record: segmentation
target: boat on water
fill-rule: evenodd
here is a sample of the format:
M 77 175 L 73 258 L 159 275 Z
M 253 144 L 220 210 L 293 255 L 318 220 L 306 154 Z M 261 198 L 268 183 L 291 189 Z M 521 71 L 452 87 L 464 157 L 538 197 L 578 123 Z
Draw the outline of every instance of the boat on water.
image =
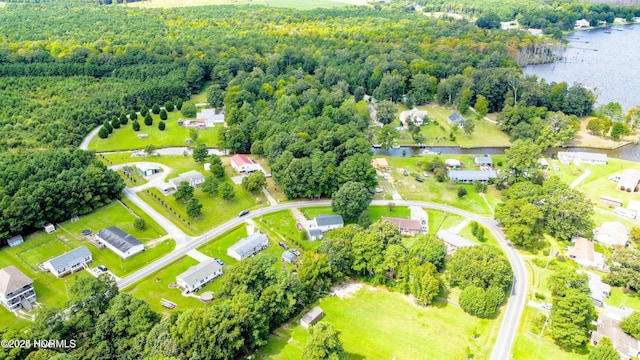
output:
M 380 144 L 373 144 L 372 147 L 375 148 L 380 148 L 383 146 Z
M 604 32 L 608 34 L 612 33 L 610 32 L 612 31 L 608 29 L 607 28 Z

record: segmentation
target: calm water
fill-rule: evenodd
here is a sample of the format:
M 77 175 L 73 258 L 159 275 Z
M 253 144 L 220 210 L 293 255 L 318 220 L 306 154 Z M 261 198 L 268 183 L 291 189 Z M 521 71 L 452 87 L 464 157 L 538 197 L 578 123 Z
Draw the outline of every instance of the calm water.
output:
M 611 102 L 619 102 L 625 110 L 640 104 L 640 24 L 633 25 L 617 26 L 612 28 L 610 33 L 606 33 L 604 29 L 597 29 L 586 31 L 578 31 L 567 36 L 570 46 L 562 55 L 563 59 L 555 63 L 524 67 L 524 74 L 534 74 L 551 82 L 560 82 L 565 81 L 570 85 L 576 82 L 580 83 L 593 90 L 596 95 L 598 104 L 605 104 Z M 624 30 L 618 32 L 616 28 Z

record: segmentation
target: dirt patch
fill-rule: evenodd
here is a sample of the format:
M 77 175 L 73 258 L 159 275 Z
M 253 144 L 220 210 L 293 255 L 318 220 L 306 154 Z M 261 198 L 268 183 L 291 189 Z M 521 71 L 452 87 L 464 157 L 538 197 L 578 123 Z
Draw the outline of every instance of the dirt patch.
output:
M 347 282 L 342 284 L 336 285 L 331 289 L 330 294 L 332 296 L 336 296 L 342 298 L 346 298 L 350 297 L 361 289 L 365 286 L 361 283 L 357 282 Z M 369 285 L 367 288 L 371 288 Z
M 628 136 L 623 138 L 619 141 L 615 141 L 608 137 L 602 137 L 593 135 L 586 129 L 588 122 L 588 118 L 583 118 L 581 121 L 580 128 L 574 139 L 570 145 L 573 146 L 586 147 L 590 147 L 606 149 L 613 149 L 627 144 L 631 142 L 636 139 L 636 134 L 632 134 Z

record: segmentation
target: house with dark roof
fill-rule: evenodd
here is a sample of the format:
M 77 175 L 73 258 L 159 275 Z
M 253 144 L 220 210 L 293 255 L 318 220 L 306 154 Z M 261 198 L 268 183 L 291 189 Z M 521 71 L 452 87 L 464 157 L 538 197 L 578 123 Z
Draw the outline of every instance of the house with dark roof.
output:
M 31 279 L 14 266 L 13 265 L 0 269 L 0 303 L 11 311 L 15 311 L 21 308 L 28 310 L 32 309 L 32 303 L 36 301 L 36 294 L 33 285 L 33 280 Z
M 323 237 L 323 233 L 322 230 L 315 228 L 311 228 L 307 230 L 308 232 L 309 240 L 313 241 L 324 238 Z
M 269 246 L 269 241 L 266 235 L 258 232 L 252 234 L 247 237 L 240 240 L 233 245 L 227 249 L 227 255 L 239 261 L 247 258 L 256 254 L 265 249 Z
M 112 226 L 101 230 L 96 234 L 96 238 L 104 245 L 122 258 L 126 259 L 145 250 L 143 244 L 133 236 L 114 226 Z
M 485 156 L 481 156 L 475 157 L 474 163 L 475 161 L 476 166 L 488 166 L 492 167 L 493 165 L 493 161 L 491 156 L 489 155 L 483 155 Z
M 341 215 L 331 215 L 323 214 L 315 217 L 315 223 L 317 228 L 324 232 L 328 231 L 332 229 L 343 227 L 344 223 L 343 219 Z
M 11 247 L 14 247 L 19 245 L 23 243 L 24 241 L 24 239 L 22 235 L 17 235 L 12 237 L 7 240 L 7 245 Z
M 205 182 L 205 178 L 203 174 L 195 170 L 193 170 L 188 172 L 182 173 L 177 177 L 169 180 L 169 183 L 176 189 L 183 182 L 187 182 L 191 187 L 197 188 L 201 184 Z
M 413 219 L 409 219 L 386 217 L 382 217 L 380 221 L 388 221 L 396 225 L 401 235 L 410 236 L 416 235 L 422 233 L 422 225 L 420 220 Z
M 67 274 L 87 268 L 87 264 L 92 261 L 92 254 L 86 246 L 81 246 L 79 247 L 52 259 L 45 261 L 41 266 L 49 271 L 57 277 L 61 277 Z
M 465 123 L 465 119 L 457 112 L 456 112 L 449 116 L 447 120 L 450 125 L 452 126 L 463 127 Z
M 447 253 L 452 253 L 457 249 L 463 247 L 467 247 L 476 246 L 477 244 L 472 241 L 461 236 L 455 233 L 448 230 L 439 230 L 436 235 L 440 239 L 444 242 L 447 247 Z
M 448 172 L 448 177 L 452 180 L 456 182 L 467 183 L 472 183 L 476 181 L 486 183 L 493 179 L 497 177 L 497 172 L 493 170 L 486 171 L 476 170 L 452 170 Z
M 176 283 L 183 291 L 187 293 L 199 290 L 201 288 L 223 274 L 222 267 L 220 264 L 213 259 L 207 259 L 199 264 L 191 267 L 187 270 L 176 277 Z

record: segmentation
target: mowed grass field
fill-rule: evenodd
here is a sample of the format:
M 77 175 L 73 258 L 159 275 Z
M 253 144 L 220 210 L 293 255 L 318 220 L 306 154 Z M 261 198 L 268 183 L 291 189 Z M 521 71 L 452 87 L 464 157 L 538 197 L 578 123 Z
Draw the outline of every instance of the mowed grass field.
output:
M 185 0 L 148 0 L 146 1 L 128 3 L 127 6 L 146 8 L 163 8 L 193 6 L 218 5 L 259 5 L 273 7 L 280 7 L 302 9 L 309 9 L 321 7 L 338 7 L 352 5 L 364 5 L 368 2 L 365 0 Z
M 329 297 L 322 299 L 318 305 L 323 309 L 325 316 L 321 321 L 332 323 L 339 332 L 348 359 L 463 359 L 470 354 L 476 359 L 488 358 L 499 327 L 499 320 L 478 319 L 465 313 L 458 307 L 442 303 L 429 307 L 421 307 L 414 304 L 404 295 L 376 288 L 365 287 L 347 298 Z M 303 347 L 309 337 L 308 331 L 299 326 L 299 318 L 276 330 L 269 338 L 269 343 L 258 351 L 256 359 L 266 357 L 271 359 L 288 360 L 300 359 Z
M 138 115 L 138 121 L 140 124 L 140 131 L 134 131 L 132 126 L 133 122 L 131 121 L 117 129 L 114 129 L 107 139 L 102 139 L 97 135 L 93 137 L 89 144 L 88 149 L 98 152 L 143 149 L 148 145 L 152 145 L 157 148 L 170 147 L 177 147 L 188 146 L 185 139 L 190 138 L 190 129 L 178 125 L 178 119 L 185 117 L 177 110 L 168 113 L 168 119 L 164 122 L 166 126 L 165 130 L 161 131 L 158 128 L 158 123 L 162 121 L 158 115 L 151 114 L 153 118 L 153 124 L 150 126 L 146 126 L 142 117 Z M 198 130 L 198 138 L 196 142 L 205 144 L 209 147 L 217 147 L 218 143 L 218 134 L 223 125 L 216 125 L 215 127 L 202 130 Z M 146 134 L 149 138 L 139 139 L 137 136 L 141 134 Z

